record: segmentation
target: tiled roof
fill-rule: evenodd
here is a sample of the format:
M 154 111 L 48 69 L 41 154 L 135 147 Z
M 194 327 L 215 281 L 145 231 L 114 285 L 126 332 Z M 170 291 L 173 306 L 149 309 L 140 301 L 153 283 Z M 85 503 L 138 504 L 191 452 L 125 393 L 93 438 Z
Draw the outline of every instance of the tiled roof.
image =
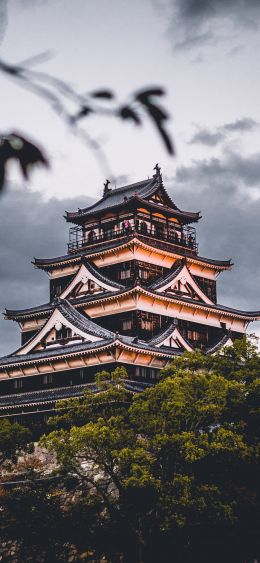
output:
M 115 248 L 122 245 L 129 240 L 129 236 L 120 237 L 120 240 L 114 239 L 115 240 L 106 241 L 102 244 L 98 244 L 98 250 L 95 244 L 95 250 L 92 245 L 91 248 L 85 248 L 82 250 L 52 258 L 34 258 L 33 264 L 37 267 L 43 268 L 48 267 L 53 264 L 54 266 L 62 262 L 71 262 L 80 263 L 84 257 L 96 255 L 104 251 Z
M 78 312 L 66 299 L 59 299 L 58 302 L 57 307 L 64 317 L 72 324 L 77 328 L 82 331 L 101 338 L 102 339 L 109 340 L 114 337 L 114 333 L 106 329 L 101 327 L 95 323 L 87 317 Z
M 158 248 L 165 250 L 166 246 L 170 247 L 170 243 L 161 242 L 156 239 L 153 240 L 152 237 L 144 237 L 135 233 L 128 236 L 115 240 L 105 242 L 101 245 L 96 245 L 95 249 L 93 248 L 85 248 L 79 252 L 64 255 L 52 258 L 34 258 L 33 264 L 37 267 L 49 270 L 58 264 L 70 262 L 78 264 L 82 262 L 83 257 L 91 257 L 110 249 L 119 248 L 130 240 L 136 238 L 141 240 L 149 238 L 149 243 L 144 243 L 152 248 Z M 207 258 L 197 255 L 192 254 L 187 256 L 187 260 L 192 259 L 193 262 L 203 263 L 222 268 L 229 268 L 232 264 L 230 259 L 226 260 L 218 260 Z M 170 251 L 174 255 L 178 255 L 182 258 L 185 251 L 185 248 L 178 249 L 172 245 Z
M 66 220 L 71 222 L 80 223 L 84 217 L 123 205 L 134 198 L 141 201 L 145 201 L 154 194 L 160 188 L 164 193 L 166 204 L 158 206 L 155 201 L 153 204 L 157 209 L 159 207 L 167 212 L 171 209 L 173 211 L 187 222 L 192 222 L 196 221 L 200 218 L 200 214 L 181 210 L 176 206 L 165 189 L 163 185 L 161 176 L 156 173 L 153 177 L 136 183 L 113 189 L 108 190 L 106 194 L 96 203 L 86 208 L 79 209 L 75 212 L 66 212 Z
M 146 197 L 152 195 L 158 188 L 158 182 L 155 177 L 148 179 L 118 188 L 109 190 L 108 193 L 97 202 L 90 206 L 86 208 L 80 209 L 75 212 L 67 212 L 66 218 L 69 220 L 75 217 L 88 215 L 93 213 L 97 211 L 102 211 L 108 208 L 116 206 L 124 203 L 126 198 L 132 197 L 136 192 L 142 197 Z
M 5 318 L 10 318 L 21 317 L 25 315 L 29 315 L 31 314 L 33 316 L 38 313 L 51 311 L 52 309 L 51 303 L 46 303 L 41 305 L 33 307 L 18 310 L 6 309 L 4 314 Z
M 104 341 L 86 342 L 79 344 L 69 345 L 61 347 L 57 347 L 50 349 L 27 354 L 19 355 L 10 355 L 0 358 L 0 366 L 5 365 L 14 364 L 32 361 L 41 360 L 47 359 L 55 356 L 59 357 L 77 353 L 83 353 L 87 351 L 91 351 L 113 343 L 114 341 L 114 337 L 109 340 Z
M 231 337 L 229 332 L 228 332 L 218 340 L 214 345 L 207 349 L 206 353 L 208 354 L 212 354 L 220 350 L 228 341 Z
M 89 390 L 93 392 L 99 392 L 95 382 L 85 384 L 54 388 L 50 388 L 42 390 L 24 392 L 6 395 L 2 395 L 0 398 L 0 410 L 7 410 L 14 409 L 18 407 L 24 407 L 32 405 L 36 405 L 40 406 L 49 403 L 55 403 L 56 401 L 73 398 L 83 397 L 85 389 Z M 126 389 L 133 392 L 140 392 L 153 386 L 153 384 L 140 381 L 128 380 L 125 383 Z
M 177 349 L 166 347 L 161 347 L 160 350 L 148 342 L 143 341 L 136 338 L 110 333 L 112 337 L 92 342 L 85 342 L 81 344 L 62 346 L 40 351 L 36 351 L 33 353 L 16 355 L 14 354 L 3 357 L 0 360 L 0 367 L 10 365 L 27 363 L 33 361 L 37 361 L 62 356 L 80 354 L 87 352 L 95 351 L 97 349 L 102 349 L 105 347 L 113 345 L 117 341 L 122 343 L 123 345 L 135 350 L 143 350 L 149 352 L 156 352 L 156 354 L 160 354 L 168 356 L 175 355 L 181 353 Z M 96 333 L 100 331 L 106 331 L 90 321 L 95 327 Z M 110 331 L 105 332 L 109 333 Z
M 163 328 L 161 332 L 158 334 L 154 336 L 149 340 L 149 344 L 155 346 L 159 344 L 165 340 L 166 338 L 170 336 L 176 327 L 176 325 L 174 321 L 169 324 L 168 324 L 166 328 Z
M 183 267 L 184 262 L 181 260 L 180 262 L 178 261 L 174 264 L 173 268 L 170 269 L 169 272 L 162 276 L 156 280 L 152 281 L 148 286 L 149 290 L 154 290 L 159 289 L 168 283 L 174 280 L 178 274 L 179 274 Z
M 167 299 L 167 301 L 178 302 L 196 305 L 197 308 L 204 308 L 210 310 L 215 310 L 219 312 L 223 311 L 230 315 L 238 316 L 247 319 L 255 319 L 260 318 L 260 310 L 254 311 L 245 311 L 229 307 L 219 304 L 212 304 L 186 297 L 182 295 L 170 295 L 168 292 L 167 295 L 157 293 L 149 287 L 143 286 L 139 283 L 139 288 L 140 290 L 152 295 L 159 299 Z M 72 300 L 69 304 L 75 311 L 74 305 L 76 307 L 97 301 L 103 301 L 107 299 L 115 298 L 123 295 L 127 295 L 131 292 L 138 289 L 138 285 L 137 287 L 125 287 L 121 290 L 116 292 L 110 292 L 108 291 L 104 293 L 86 296 Z M 34 309 L 25 310 L 17 311 L 8 311 L 9 316 L 17 319 L 27 315 L 29 310 L 29 314 L 33 315 Z M 48 310 L 46 307 L 43 311 L 52 311 L 54 307 L 54 303 L 51 303 Z M 36 310 L 40 310 L 39 306 Z
M 91 383 L 87 384 L 77 385 L 71 386 L 55 388 L 51 388 L 37 391 L 23 392 L 18 394 L 2 395 L 0 398 L 0 408 L 9 406 L 10 407 L 15 406 L 21 404 L 25 405 L 37 402 L 50 402 L 83 395 L 85 389 L 96 389 L 95 383 Z
M 167 355 L 178 355 L 182 353 L 179 349 L 166 346 L 162 346 L 159 350 L 151 341 L 144 341 L 140 339 L 140 340 L 136 337 L 130 337 L 122 335 L 118 335 L 118 340 L 124 344 L 129 346 L 135 349 L 144 350 L 152 352 L 160 353 L 164 353 Z
M 91 262 L 87 260 L 82 261 L 86 267 L 92 274 L 94 276 L 102 283 L 102 282 L 111 286 L 117 289 L 124 289 L 124 285 L 112 280 L 100 272 L 100 270 Z

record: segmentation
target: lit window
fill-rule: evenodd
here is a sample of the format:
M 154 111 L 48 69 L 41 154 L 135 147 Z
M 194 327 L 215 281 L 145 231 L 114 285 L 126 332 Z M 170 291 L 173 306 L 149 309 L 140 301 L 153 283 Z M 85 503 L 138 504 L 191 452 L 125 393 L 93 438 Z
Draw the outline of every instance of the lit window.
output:
M 132 320 L 130 319 L 126 319 L 128 320 L 123 320 L 122 325 L 122 330 L 131 330 L 132 328 Z
M 130 277 L 130 269 L 128 270 L 124 270 L 120 272 L 120 278 L 121 280 L 125 279 L 129 279 Z
M 143 269 L 139 269 L 139 275 L 140 279 L 148 279 L 149 275 L 148 271 Z

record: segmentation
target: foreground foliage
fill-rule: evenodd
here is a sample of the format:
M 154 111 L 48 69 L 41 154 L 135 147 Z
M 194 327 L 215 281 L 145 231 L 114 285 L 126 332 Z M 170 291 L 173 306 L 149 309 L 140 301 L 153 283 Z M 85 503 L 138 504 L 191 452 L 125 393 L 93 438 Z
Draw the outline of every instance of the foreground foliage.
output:
M 30 533 L 39 534 L 39 521 L 50 527 L 46 532 L 58 560 L 64 560 L 65 538 L 86 561 L 99 561 L 104 556 L 106 561 L 183 563 L 198 562 L 240 562 L 253 560 L 259 553 L 260 492 L 259 479 L 260 358 L 252 344 L 244 340 L 214 357 L 204 356 L 199 352 L 185 354 L 161 372 L 161 381 L 154 387 L 134 396 L 127 391 L 125 384 L 125 372 L 123 368 L 111 375 L 101 372 L 98 377 L 101 392 L 97 395 L 87 394 L 83 400 L 70 401 L 65 412 L 64 403 L 60 403 L 60 414 L 51 422 L 55 430 L 42 438 L 41 445 L 56 453 L 58 464 L 59 488 L 53 484 L 41 494 L 49 500 L 39 505 L 37 491 L 21 493 L 29 504 L 27 514 L 39 512 L 39 518 L 28 522 Z M 14 516 L 18 502 L 10 491 L 3 502 L 2 514 L 5 519 L 6 534 L 10 533 L 9 521 L 16 522 L 13 530 L 21 527 L 22 517 Z M 25 532 L 20 528 L 21 542 Z M 47 552 L 42 560 L 49 561 Z

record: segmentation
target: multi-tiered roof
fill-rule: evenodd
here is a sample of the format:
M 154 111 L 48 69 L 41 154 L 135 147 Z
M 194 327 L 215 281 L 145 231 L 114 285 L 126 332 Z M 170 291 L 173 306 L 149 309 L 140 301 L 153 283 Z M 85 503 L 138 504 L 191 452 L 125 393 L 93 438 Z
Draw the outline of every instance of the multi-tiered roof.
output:
M 48 272 L 50 280 L 50 302 L 21 310 L 6 310 L 5 317 L 20 323 L 22 344 L 16 352 L 0 360 L 0 407 L 2 415 L 20 412 L 31 413 L 37 409 L 45 414 L 53 410 L 55 401 L 62 397 L 80 396 L 86 386 L 93 388 L 94 374 L 101 369 L 112 369 L 119 364 L 125 365 L 129 372 L 129 388 L 136 391 L 157 378 L 158 370 L 184 352 L 198 348 L 207 353 L 214 353 L 243 335 L 249 322 L 260 318 L 260 312 L 240 311 L 217 303 L 216 279 L 220 271 L 231 269 L 231 261 L 212 260 L 199 255 L 195 228 L 191 225 L 199 220 L 200 213 L 183 211 L 177 207 L 165 190 L 158 165 L 154 176 L 150 179 L 116 189 L 110 189 L 107 181 L 102 199 L 91 206 L 66 213 L 66 220 L 74 225 L 71 229 L 67 254 L 54 258 L 34 259 L 34 266 Z

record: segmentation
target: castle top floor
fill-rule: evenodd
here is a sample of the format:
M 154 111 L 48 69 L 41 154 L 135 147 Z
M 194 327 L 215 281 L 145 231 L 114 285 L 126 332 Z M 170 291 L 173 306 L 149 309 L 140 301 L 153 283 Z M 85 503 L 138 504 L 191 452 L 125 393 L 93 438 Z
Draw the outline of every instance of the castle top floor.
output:
M 108 180 L 105 185 L 103 197 L 96 203 L 86 208 L 73 212 L 66 212 L 65 220 L 76 225 L 70 229 L 70 238 L 68 248 L 69 252 L 74 252 L 83 247 L 95 245 L 136 233 L 144 237 L 149 237 L 165 241 L 184 248 L 189 252 L 197 253 L 196 231 L 190 224 L 199 221 L 200 213 L 180 210 L 171 199 L 164 187 L 159 167 L 157 165 L 156 172 L 152 178 L 116 189 L 110 189 Z

